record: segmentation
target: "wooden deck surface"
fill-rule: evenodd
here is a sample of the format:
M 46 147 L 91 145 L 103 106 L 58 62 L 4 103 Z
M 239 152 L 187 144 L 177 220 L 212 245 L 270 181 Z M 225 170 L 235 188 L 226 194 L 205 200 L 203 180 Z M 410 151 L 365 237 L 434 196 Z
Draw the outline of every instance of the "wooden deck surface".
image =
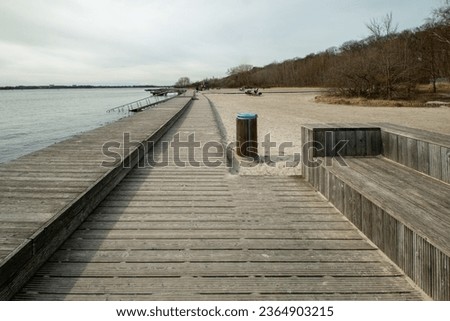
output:
M 137 144 L 132 142 L 143 142 L 160 133 L 190 101 L 190 97 L 186 96 L 173 99 L 166 103 L 132 117 L 125 118 L 113 123 L 73 137 L 0 166 L 0 299 L 6 299 L 20 287 L 20 283 L 38 266 L 47 259 L 49 254 L 61 244 L 122 178 L 130 170 L 123 167 L 122 161 L 137 162 Z M 102 144 L 109 142 L 123 143 L 123 133 L 129 133 L 131 142 L 125 150 L 121 148 L 109 149 L 116 153 L 116 159 L 111 158 L 103 153 Z M 102 166 L 103 160 L 114 166 Z
M 450 209 L 449 162 L 450 136 L 392 124 L 377 124 L 378 133 L 371 147 L 375 147 L 377 153 L 367 153 L 367 148 L 372 124 L 309 124 L 302 128 L 303 143 L 315 140 L 325 145 L 323 132 L 331 130 L 335 132 L 335 140 L 331 145 L 344 138 L 348 139 L 347 148 L 340 154 L 346 158 L 328 163 L 323 158 L 321 167 L 303 166 L 304 177 L 349 219 L 391 259 L 426 293 L 436 300 L 450 300 Z M 356 131 L 356 135 L 346 135 L 350 131 Z M 358 137 L 358 133 L 365 125 L 365 129 Z M 312 159 L 311 150 L 305 150 L 310 153 L 308 159 Z M 371 154 L 375 157 L 365 157 Z
M 219 167 L 193 166 L 180 167 L 174 165 L 174 156 L 180 156 L 180 160 L 203 160 L 198 148 L 193 156 L 185 148 L 177 155 L 160 144 L 155 149 L 155 162 L 168 158 L 170 166 L 149 166 L 133 169 L 104 200 L 15 297 L 16 300 L 273 300 L 417 300 L 428 299 L 421 291 L 411 285 L 403 273 L 351 223 L 304 180 L 298 177 L 272 177 L 231 175 L 223 162 Z M 171 142 L 178 132 L 183 142 L 191 132 L 202 145 L 209 141 L 220 141 L 220 136 L 210 106 L 204 97 L 199 98 L 162 140 Z M 218 154 L 214 160 L 224 161 L 223 155 Z M 71 193 L 70 185 L 64 185 L 67 193 Z M 76 189 L 79 181 L 70 181 Z

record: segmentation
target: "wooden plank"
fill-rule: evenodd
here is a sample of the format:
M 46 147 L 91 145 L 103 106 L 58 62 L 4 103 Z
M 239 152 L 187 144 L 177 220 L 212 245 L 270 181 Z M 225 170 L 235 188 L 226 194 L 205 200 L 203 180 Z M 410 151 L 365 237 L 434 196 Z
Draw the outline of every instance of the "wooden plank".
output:
M 407 166 L 408 154 L 408 148 L 407 141 L 407 137 L 402 136 L 398 136 L 397 140 L 398 146 L 398 163 Z
M 74 294 L 103 293 L 120 294 L 159 293 L 183 293 L 187 295 L 191 293 L 297 293 L 335 293 L 339 288 L 339 293 L 363 293 L 374 292 L 381 293 L 404 292 L 411 292 L 411 287 L 407 281 L 400 277 L 365 277 L 361 278 L 347 277 L 331 278 L 324 282 L 322 277 L 294 278 L 277 277 L 265 278 L 239 278 L 233 279 L 227 278 L 197 278 L 194 283 L 190 278 L 147 278 L 145 283 L 138 278 L 96 278 L 96 282 L 92 282 L 92 278 L 72 278 L 66 277 L 60 278 L 54 277 L 51 283 L 46 282 L 45 278 L 35 278 L 24 288 L 24 292 L 34 292 L 38 289 L 46 293 L 67 293 Z
M 413 169 L 418 170 L 418 144 L 417 140 L 411 138 L 407 138 L 407 155 L 406 166 L 407 166 Z
M 399 160 L 398 149 L 398 136 L 394 134 L 390 133 L 389 134 L 389 142 L 388 147 L 389 145 L 389 151 L 387 155 L 388 158 L 396 162 L 400 161 Z
M 380 126 L 383 130 L 394 134 L 399 135 L 418 140 L 419 141 L 424 141 L 432 144 L 436 144 L 448 148 L 450 144 L 450 135 L 428 131 L 426 130 L 414 128 L 403 126 L 397 124 L 383 123 L 374 123 L 374 125 Z
M 344 191 L 343 194 L 344 196 L 343 209 L 342 213 L 351 221 L 352 221 L 352 214 L 354 210 L 354 204 L 353 193 L 352 195 L 351 189 L 347 184 L 343 183 L 344 187 Z
M 251 229 L 233 230 L 202 230 L 198 229 L 194 230 L 152 230 L 146 231 L 129 229 L 131 230 L 79 230 L 73 233 L 73 237 L 85 240 L 94 239 L 103 239 L 106 237 L 112 240 L 151 240 L 156 239 L 160 240 L 181 239 L 236 239 L 242 238 L 251 239 L 260 239 L 264 237 L 268 240 L 296 240 L 300 239 L 305 240 L 334 240 L 338 239 L 355 240 L 362 239 L 361 235 L 357 233 L 354 229 L 335 229 L 327 226 L 323 229 L 319 230 L 313 228 L 302 230 L 272 230 L 268 229 L 260 230 Z M 322 222 L 321 226 L 329 225 Z
M 306 138 L 309 139 L 304 142 L 307 144 L 311 142 L 314 149 L 312 155 L 308 154 L 309 160 L 313 157 L 325 157 L 325 132 L 320 130 L 314 131 L 312 131 L 312 132 L 308 130 Z
M 357 130 L 355 131 L 356 135 L 356 156 L 366 156 L 368 155 L 367 144 L 367 136 L 366 132 L 370 132 L 369 131 L 361 130 Z
M 381 138 L 382 148 L 381 150 L 381 154 L 390 159 L 392 159 L 392 157 L 390 154 L 391 149 L 390 148 L 389 144 L 390 140 L 389 138 L 390 134 L 387 132 L 382 130 L 380 134 Z M 372 150 L 372 146 L 367 145 L 368 150 Z M 367 139 L 368 144 L 371 142 L 371 140 L 369 139 Z
M 105 263 L 138 262 L 147 263 L 158 262 L 162 263 L 169 262 L 274 262 L 327 262 L 331 263 L 336 262 L 377 262 L 382 261 L 382 257 L 379 251 L 374 249 L 368 250 L 321 250 L 317 251 L 303 250 L 242 250 L 224 250 L 220 251 L 212 250 L 187 250 L 183 251 L 175 250 L 138 251 L 120 250 L 97 251 L 97 250 L 88 251 L 82 250 L 58 250 L 49 260 L 49 262 L 99 263 L 101 262 Z
M 365 300 L 372 301 L 415 301 L 424 300 L 424 296 L 414 292 L 408 292 L 396 293 L 391 293 L 319 293 L 297 294 L 281 293 L 277 294 L 269 293 L 253 293 L 249 294 L 243 293 L 195 294 L 191 293 L 187 295 L 191 301 L 233 301 L 237 300 L 250 301 L 271 301 L 275 300 L 280 301 L 308 301 L 312 300 L 317 301 L 324 301 L 328 300 L 335 301 L 346 300 L 361 301 Z M 36 300 L 36 298 L 45 301 L 97 301 L 102 300 L 125 301 L 133 300 L 142 301 L 172 301 L 183 300 L 186 296 L 182 293 L 165 294 L 163 293 L 147 294 L 55 294 L 39 293 L 38 295 L 31 293 L 20 293 L 15 300 Z
M 396 227 L 397 225 L 396 236 L 397 236 L 396 241 L 397 247 L 395 248 L 396 252 L 394 262 L 396 262 L 399 267 L 404 271 L 406 272 L 407 261 L 406 260 L 406 229 L 405 225 L 400 222 L 396 220 Z M 387 214 L 389 213 L 384 212 Z
M 361 196 L 361 231 L 370 239 L 372 239 L 372 203 L 365 197 Z
M 342 131 L 338 131 L 340 140 L 342 140 L 346 141 L 346 145 L 344 149 L 343 150 L 342 156 L 357 156 L 358 154 L 358 142 L 357 131 L 355 130 L 340 130 Z
M 351 165 L 363 166 L 367 174 L 373 179 L 379 176 L 379 182 L 389 182 L 393 186 L 397 185 L 397 187 L 402 186 L 402 189 L 408 189 L 408 193 L 404 193 L 405 196 L 410 195 L 412 196 L 411 201 L 416 198 L 428 200 L 431 203 L 435 202 L 443 204 L 445 206 L 450 206 L 450 203 L 445 195 L 450 193 L 450 188 L 448 185 L 438 182 L 434 179 L 423 175 L 418 175 L 404 167 L 390 162 L 386 162 L 381 159 L 367 159 L 362 162 L 355 160 L 350 161 Z
M 385 241 L 383 237 L 384 234 L 382 230 L 386 228 L 383 224 L 383 212 L 380 208 L 376 206 L 372 206 L 371 214 L 372 222 L 371 221 L 372 228 L 371 239 L 379 248 L 384 249 L 385 247 Z
M 327 170 L 322 166 L 320 166 L 319 169 L 319 183 L 318 181 L 319 192 L 323 195 L 327 194 L 326 193 L 326 186 Z
M 312 180 L 311 182 L 314 187 L 315 190 L 317 191 L 319 187 L 319 166 L 312 168 L 311 172 L 312 174 Z
M 277 217 L 268 211 L 264 213 L 249 213 L 244 216 L 239 213 L 226 213 L 222 214 L 198 213 L 186 215 L 185 213 L 159 214 L 92 214 L 87 218 L 85 222 L 96 222 L 100 224 L 104 222 L 188 222 L 199 221 L 220 223 L 218 222 L 246 222 L 263 220 L 268 223 L 280 223 L 282 224 L 290 222 L 341 222 L 347 220 L 335 210 L 327 212 L 325 207 L 325 211 L 314 210 L 309 213 L 278 213 Z M 11 223 L 14 224 L 18 221 L 17 219 Z
M 441 169 L 442 177 L 442 181 L 443 181 L 450 184 L 450 148 L 442 147 L 441 148 L 441 159 L 442 171 Z
M 109 250 L 124 250 L 128 249 L 141 250 L 181 250 L 185 249 L 210 250 L 238 249 L 259 250 L 263 249 L 272 250 L 300 250 L 305 249 L 316 250 L 340 250 L 351 249 L 360 250 L 373 249 L 374 247 L 363 240 L 339 240 L 339 243 L 334 240 L 304 240 L 300 239 L 292 240 L 285 240 L 275 239 L 271 240 L 257 239 L 171 239 L 139 240 L 139 242 L 131 240 L 111 240 L 107 239 L 79 240 L 69 239 L 59 249 Z
M 362 227 L 362 209 L 361 194 L 356 191 L 352 188 L 350 188 L 353 201 L 353 211 L 351 214 L 351 220 L 361 231 Z
M 332 204 L 335 204 L 337 192 L 336 193 L 337 186 L 335 182 L 336 176 L 331 173 L 329 173 L 329 199 Z
M 328 157 L 336 156 L 334 154 L 333 148 L 336 144 L 336 131 L 328 130 L 326 131 L 325 132 L 325 155 Z
M 151 201 L 153 200 L 145 201 L 138 201 L 130 200 L 132 201 L 122 200 L 108 200 L 103 203 L 103 206 L 108 207 L 146 207 L 144 208 L 153 207 L 175 207 L 186 208 L 186 200 L 172 201 L 170 202 L 170 206 L 166 201 Z M 189 207 L 204 207 L 208 208 L 212 207 L 221 208 L 234 208 L 235 206 L 229 202 L 224 201 L 218 202 L 220 201 L 215 202 L 211 200 L 204 200 L 202 201 L 196 201 L 193 203 L 189 204 Z
M 313 159 L 313 155 L 314 151 L 312 149 L 311 142 L 314 138 L 312 130 L 306 129 L 306 127 L 302 133 L 302 174 L 306 180 L 306 181 L 310 182 L 309 173 L 309 165 L 310 163 Z
M 371 149 L 368 155 L 372 156 L 376 156 L 381 155 L 383 151 L 381 150 L 383 149 L 382 142 L 381 131 L 378 127 L 377 129 L 373 129 L 367 132 L 370 136 L 367 137 L 368 141 L 370 138 L 371 142 Z
M 418 165 L 417 170 L 425 174 L 429 175 L 430 173 L 430 169 L 429 162 L 430 158 L 429 153 L 429 143 L 422 141 L 418 141 L 417 143 L 418 161 Z
M 309 277 L 322 276 L 335 277 L 358 276 L 371 277 L 402 276 L 401 272 L 392 265 L 375 262 L 322 262 L 318 263 L 306 262 L 233 262 L 204 262 L 158 263 L 154 262 L 150 264 L 140 262 L 123 264 L 103 263 L 49 263 L 39 270 L 35 277 L 76 277 L 80 278 L 105 277 L 141 277 L 145 278 L 152 277 L 221 277 L 276 276 L 288 276 Z
M 342 212 L 344 211 L 344 197 L 345 199 L 344 190 L 344 184 L 341 179 L 335 178 L 335 182 L 334 183 L 336 186 L 334 190 L 335 195 L 334 198 L 334 204 L 337 209 Z
M 431 144 L 429 146 L 429 157 L 430 175 L 435 178 L 442 180 L 442 165 L 441 148 L 439 145 Z
M 398 242 L 397 244 L 398 237 L 397 233 L 398 229 L 397 222 L 392 216 L 387 213 L 383 211 L 382 213 L 383 229 L 382 231 L 383 235 L 382 237 L 383 241 L 383 245 L 381 249 L 385 254 L 395 262 L 397 259 L 397 254 Z

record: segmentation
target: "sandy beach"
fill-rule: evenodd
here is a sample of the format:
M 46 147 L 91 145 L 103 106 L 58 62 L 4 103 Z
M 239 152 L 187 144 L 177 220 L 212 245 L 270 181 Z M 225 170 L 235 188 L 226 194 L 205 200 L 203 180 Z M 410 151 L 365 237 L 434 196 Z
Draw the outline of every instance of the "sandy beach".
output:
M 262 143 L 266 135 L 270 133 L 270 141 L 276 143 L 276 147 L 270 150 L 271 159 L 276 163 L 271 166 L 264 164 L 250 168 L 240 167 L 240 174 L 273 175 L 300 175 L 301 171 L 298 166 L 294 167 L 290 164 L 286 165 L 286 161 L 295 153 L 300 153 L 300 126 L 304 124 L 321 122 L 330 123 L 353 123 L 386 122 L 442 133 L 450 134 L 450 108 L 446 107 L 431 108 L 385 107 L 369 107 L 323 104 L 314 102 L 314 97 L 321 94 L 320 89 L 310 88 L 274 88 L 261 90 L 262 96 L 250 96 L 243 94 L 237 90 L 212 90 L 202 93 L 212 102 L 222 121 L 227 141 L 230 143 L 235 141 L 236 114 L 242 112 L 252 112 L 258 114 L 258 141 Z M 282 143 L 292 143 L 292 147 L 284 149 L 284 156 L 279 148 Z M 260 145 L 259 154 L 263 156 L 265 151 Z

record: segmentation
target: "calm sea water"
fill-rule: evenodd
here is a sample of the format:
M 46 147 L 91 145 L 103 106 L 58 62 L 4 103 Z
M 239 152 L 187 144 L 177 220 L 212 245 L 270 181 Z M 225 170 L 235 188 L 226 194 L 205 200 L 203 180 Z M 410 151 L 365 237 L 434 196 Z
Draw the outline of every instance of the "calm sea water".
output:
M 53 89 L 31 90 L 0 90 L 0 163 L 4 163 L 68 138 L 76 134 L 96 128 L 126 116 L 124 113 L 106 113 L 106 109 L 148 97 L 149 93 L 145 92 L 143 88 L 128 88 L 126 89 Z

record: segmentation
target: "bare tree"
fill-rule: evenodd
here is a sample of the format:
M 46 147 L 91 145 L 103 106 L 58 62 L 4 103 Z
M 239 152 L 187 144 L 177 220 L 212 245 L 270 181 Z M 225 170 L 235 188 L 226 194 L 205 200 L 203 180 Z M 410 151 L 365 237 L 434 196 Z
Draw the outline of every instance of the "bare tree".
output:
M 227 70 L 227 74 L 230 75 L 235 75 L 241 73 L 251 71 L 249 70 L 253 69 L 253 66 L 249 64 L 242 64 L 235 67 L 230 68 Z
M 175 87 L 186 87 L 190 85 L 190 81 L 189 77 L 181 77 L 181 79 L 180 77 L 176 83 L 175 82 Z
M 376 59 L 371 61 L 374 64 L 379 67 L 381 78 L 383 85 L 386 98 L 391 99 L 392 97 L 394 86 L 394 81 L 398 76 L 394 74 L 398 69 L 396 65 L 400 63 L 396 45 L 392 38 L 396 35 L 397 25 L 394 26 L 392 13 L 390 13 L 380 20 L 378 19 L 373 19 L 366 25 L 371 33 L 371 36 L 374 40 L 374 48 L 377 52 Z
M 450 0 L 446 0 L 443 6 L 434 10 L 433 14 L 431 19 L 429 19 L 429 24 L 434 28 L 433 33 L 436 38 L 441 42 L 446 43 L 444 44 L 450 45 L 450 35 L 449 31 L 450 23 Z
M 398 33 L 396 24 L 391 13 L 384 16 L 379 19 L 372 19 L 366 26 L 370 32 L 370 36 L 360 41 L 348 41 L 338 48 L 332 48 L 323 52 L 313 53 L 302 58 L 295 58 L 280 62 L 274 62 L 263 67 L 255 67 L 244 64 L 228 69 L 228 76 L 216 81 L 217 85 L 233 87 L 250 86 L 264 87 L 269 86 L 326 86 L 336 88 L 341 94 L 355 96 L 363 96 L 369 98 L 386 98 L 390 99 L 408 97 L 414 95 L 417 83 L 427 83 L 431 80 L 436 90 L 436 83 L 439 78 L 445 78 L 450 76 L 450 0 L 446 0 L 443 8 L 437 9 L 432 13 L 435 23 L 429 23 L 414 30 L 408 30 Z
M 398 28 L 398 24 L 397 23 L 394 27 L 392 12 L 391 12 L 381 19 L 371 19 L 371 20 L 366 26 L 377 40 L 381 38 L 388 37 L 389 37 L 396 34 Z

